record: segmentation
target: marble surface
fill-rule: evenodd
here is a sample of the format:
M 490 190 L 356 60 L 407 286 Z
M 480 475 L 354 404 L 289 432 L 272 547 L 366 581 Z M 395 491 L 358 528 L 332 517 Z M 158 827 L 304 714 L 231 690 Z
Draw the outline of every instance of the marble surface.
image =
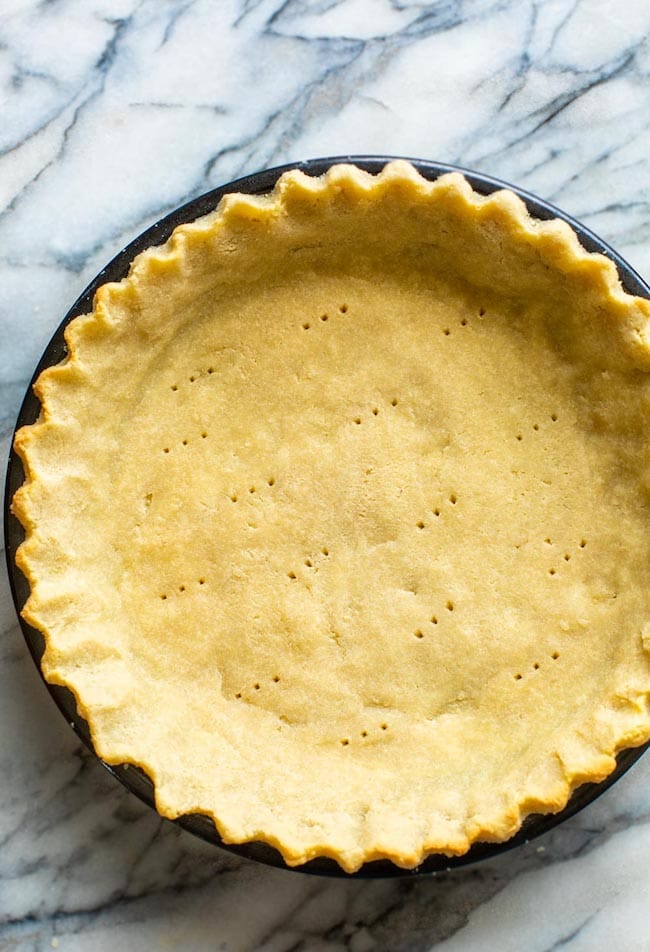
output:
M 318 155 L 366 153 L 410 154 L 464 165 L 516 182 L 572 212 L 614 245 L 644 275 L 650 278 L 650 7 L 645 0 L 233 0 L 215 3 L 197 0 L 5 0 L 0 7 L 0 436 L 3 460 L 24 389 L 52 331 L 84 285 L 119 248 L 162 214 L 204 190 L 258 168 Z M 24 646 L 3 571 L 0 578 L 0 950 L 205 949 L 330 952 L 384 950 L 646 950 L 650 949 L 650 754 L 605 796 L 561 828 L 500 859 L 430 879 L 406 882 L 325 880 L 259 867 L 195 840 L 129 796 L 78 743 L 42 685 Z

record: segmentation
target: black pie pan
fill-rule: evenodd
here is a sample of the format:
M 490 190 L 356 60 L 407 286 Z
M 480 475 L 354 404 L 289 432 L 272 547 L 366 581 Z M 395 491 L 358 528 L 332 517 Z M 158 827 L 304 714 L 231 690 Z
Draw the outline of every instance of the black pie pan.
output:
M 477 843 L 462 857 L 431 855 L 415 870 L 404 870 L 387 861 L 376 861 L 365 864 L 357 873 L 347 874 L 331 859 L 318 857 L 299 867 L 289 867 L 275 848 L 259 842 L 236 845 L 223 843 L 213 823 L 204 815 L 186 815 L 175 821 L 179 826 L 207 841 L 240 856 L 272 866 L 311 874 L 349 878 L 410 877 L 444 871 L 498 856 L 553 829 L 600 796 L 635 763 L 649 744 L 619 752 L 615 769 L 602 783 L 586 783 L 575 791 L 565 809 L 556 814 L 532 815 L 525 820 L 519 832 L 505 843 Z M 37 420 L 40 405 L 31 388 L 44 368 L 59 363 L 66 355 L 64 329 L 72 319 L 91 310 L 95 293 L 106 282 L 119 281 L 127 275 L 131 261 L 145 249 L 165 242 L 176 226 L 193 220 L 213 210 L 224 195 L 233 192 L 256 194 L 268 192 L 285 171 L 297 168 L 312 176 L 320 176 L 336 163 L 349 162 L 370 173 L 377 173 L 395 156 L 339 156 L 298 162 L 243 177 L 193 199 L 152 225 L 111 260 L 90 283 L 70 309 L 52 337 L 36 368 L 18 415 L 16 429 Z M 630 294 L 650 299 L 650 287 L 611 247 L 584 226 L 559 209 L 524 190 L 484 174 L 445 164 L 416 159 L 409 159 L 424 177 L 431 180 L 451 171 L 460 171 L 478 193 L 485 194 L 507 187 L 522 199 L 533 217 L 541 220 L 560 219 L 572 226 L 585 250 L 602 254 L 615 262 L 623 288 Z M 24 480 L 22 464 L 12 447 L 9 457 L 5 489 L 5 547 L 12 594 L 18 614 L 29 595 L 29 586 L 15 564 L 15 553 L 24 536 L 22 527 L 11 511 L 11 498 Z M 144 772 L 131 765 L 109 765 L 100 759 L 100 763 L 130 791 L 155 810 L 153 785 Z M 73 695 L 68 689 L 45 682 L 48 690 L 65 718 L 87 747 L 94 753 L 87 723 L 79 715 Z M 19 616 L 20 624 L 30 652 L 39 670 L 44 644 L 42 635 Z

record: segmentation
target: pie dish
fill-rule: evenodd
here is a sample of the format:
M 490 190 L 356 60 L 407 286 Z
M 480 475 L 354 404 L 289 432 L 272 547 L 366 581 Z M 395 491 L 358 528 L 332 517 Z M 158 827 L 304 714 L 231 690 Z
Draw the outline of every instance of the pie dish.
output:
M 512 192 L 477 195 L 459 174 L 428 182 L 406 162 L 394 162 L 374 177 L 350 165 L 335 166 L 320 179 L 289 171 L 269 196 L 228 195 L 213 214 L 177 229 L 167 244 L 136 257 L 127 280 L 100 288 L 92 312 L 67 326 L 68 359 L 44 371 L 36 385 L 42 417 L 15 437 L 27 478 L 12 504 L 27 534 L 17 558 L 32 590 L 22 615 L 45 636 L 44 675 L 71 690 L 105 762 L 137 764 L 153 779 L 158 810 L 169 818 L 197 812 L 212 817 L 224 842 L 269 842 L 293 866 L 327 855 L 349 873 L 378 858 L 413 869 L 429 854 L 464 855 L 474 842 L 506 842 L 529 814 L 561 811 L 577 786 L 609 776 L 618 750 L 642 745 L 650 737 L 647 547 L 648 302 L 623 292 L 612 262 L 584 251 L 566 223 L 535 221 Z

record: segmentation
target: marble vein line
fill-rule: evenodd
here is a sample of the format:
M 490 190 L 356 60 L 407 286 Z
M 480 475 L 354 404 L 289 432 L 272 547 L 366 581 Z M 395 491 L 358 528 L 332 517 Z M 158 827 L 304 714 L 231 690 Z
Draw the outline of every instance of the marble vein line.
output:
M 573 105 L 585 94 L 623 74 L 634 60 L 635 53 L 629 50 L 624 53 L 613 63 L 608 65 L 605 69 L 597 71 L 595 75 L 591 76 L 583 83 L 561 94 L 538 110 L 529 114 L 532 125 L 527 125 L 511 139 L 498 150 L 477 155 L 476 160 L 480 163 L 495 158 L 532 137 L 546 126 L 552 123 L 555 118 Z M 508 93 L 503 102 L 504 107 L 512 97 Z
M 574 939 L 578 938 L 588 924 L 589 925 L 598 914 L 597 912 L 589 915 L 575 928 L 573 930 L 550 945 L 544 952 L 555 952 L 559 949 L 565 948 L 571 944 Z
M 137 865 L 143 861 L 146 854 L 160 837 L 161 826 L 166 822 L 161 819 L 155 826 L 152 834 L 141 851 L 126 878 L 125 885 L 101 902 L 79 908 L 57 908 L 40 913 L 35 911 L 21 916 L 13 916 L 0 910 L 0 938 L 9 936 L 29 923 L 69 923 L 68 928 L 77 929 L 88 926 L 106 913 L 119 908 L 131 910 L 137 916 L 137 906 L 156 898 L 162 898 L 166 895 L 181 896 L 195 887 L 196 883 L 156 886 L 131 893 L 129 892 L 137 878 Z M 230 855 L 231 863 L 216 871 L 212 871 L 207 883 L 216 878 L 222 880 L 238 875 L 240 869 L 246 862 Z M 67 870 L 72 871 L 81 854 L 77 851 L 70 856 L 66 865 L 61 872 L 65 875 Z M 39 869 L 42 863 L 42 857 L 27 865 L 21 871 L 22 876 L 28 875 L 31 870 Z
M 59 150 L 19 191 L 4 209 L 0 211 L 0 221 L 15 208 L 21 198 L 52 166 L 63 158 L 71 135 L 82 112 L 100 96 L 104 90 L 108 74 L 117 57 L 120 40 L 127 30 L 130 20 L 117 20 L 114 24 L 114 32 L 94 66 L 93 72 L 98 74 L 95 83 L 91 83 L 90 88 L 82 90 L 68 103 L 35 132 L 34 135 L 72 106 L 71 120 L 65 126 Z M 18 145 L 29 140 L 30 136 Z M 13 151 L 20 146 L 15 146 Z

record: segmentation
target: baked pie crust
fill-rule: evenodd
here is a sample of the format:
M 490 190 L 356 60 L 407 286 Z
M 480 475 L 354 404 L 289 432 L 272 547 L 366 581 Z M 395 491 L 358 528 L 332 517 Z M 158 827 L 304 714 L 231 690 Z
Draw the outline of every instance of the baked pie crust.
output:
M 137 256 L 126 279 L 99 289 L 92 314 L 74 319 L 65 331 L 69 358 L 43 372 L 34 388 L 43 406 L 39 420 L 15 437 L 27 477 L 12 505 L 27 533 L 17 560 L 32 589 L 22 615 L 45 636 L 44 677 L 72 689 L 102 759 L 139 765 L 154 781 L 158 811 L 169 818 L 196 812 L 212 817 L 224 842 L 266 841 L 292 866 L 326 855 L 350 872 L 381 857 L 410 869 L 430 853 L 463 854 L 476 841 L 507 841 L 530 813 L 560 811 L 577 785 L 607 777 L 619 749 L 643 744 L 650 736 L 649 455 L 650 359 L 648 302 L 623 293 L 611 261 L 584 251 L 565 222 L 532 220 L 521 201 L 507 190 L 479 197 L 458 173 L 429 182 L 400 160 L 375 177 L 343 164 L 317 179 L 289 171 L 268 196 L 228 195 L 208 217 L 177 228 L 167 243 Z

